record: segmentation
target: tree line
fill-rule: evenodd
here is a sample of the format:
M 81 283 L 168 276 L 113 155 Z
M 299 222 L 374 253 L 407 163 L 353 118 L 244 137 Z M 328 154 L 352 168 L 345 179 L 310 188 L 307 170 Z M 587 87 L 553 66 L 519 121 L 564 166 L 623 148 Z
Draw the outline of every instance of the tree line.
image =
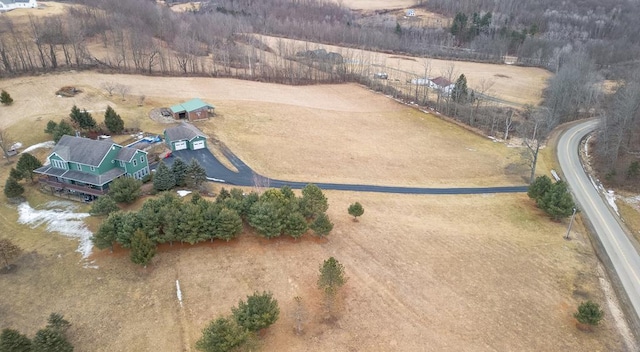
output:
M 288 186 L 278 189 L 269 189 L 260 195 L 254 191 L 246 195 L 241 189 L 222 190 L 214 201 L 209 201 L 195 194 L 188 203 L 169 193 L 165 193 L 159 197 L 147 200 L 139 211 L 133 212 L 114 211 L 109 214 L 92 238 L 94 244 L 101 249 L 112 248 L 116 243 L 125 248 L 129 248 L 132 261 L 146 266 L 154 256 L 156 244 L 179 242 L 193 244 L 204 241 L 218 239 L 228 241 L 239 235 L 243 230 L 243 224 L 247 224 L 261 236 L 269 239 L 284 235 L 299 238 L 311 229 L 317 236 L 326 236 L 332 231 L 333 225 L 325 212 L 328 207 L 327 200 L 319 187 L 309 183 L 302 191 L 302 196 L 298 198 Z

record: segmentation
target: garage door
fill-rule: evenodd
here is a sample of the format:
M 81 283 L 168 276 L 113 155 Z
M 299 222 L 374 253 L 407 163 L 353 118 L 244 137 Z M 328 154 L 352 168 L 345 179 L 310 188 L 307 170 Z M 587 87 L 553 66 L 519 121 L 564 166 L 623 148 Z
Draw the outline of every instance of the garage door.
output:
M 174 149 L 177 150 L 182 150 L 187 149 L 187 142 L 185 141 L 177 141 L 179 142 L 174 142 Z
M 205 141 L 197 141 L 193 142 L 193 150 L 204 149 L 205 147 Z

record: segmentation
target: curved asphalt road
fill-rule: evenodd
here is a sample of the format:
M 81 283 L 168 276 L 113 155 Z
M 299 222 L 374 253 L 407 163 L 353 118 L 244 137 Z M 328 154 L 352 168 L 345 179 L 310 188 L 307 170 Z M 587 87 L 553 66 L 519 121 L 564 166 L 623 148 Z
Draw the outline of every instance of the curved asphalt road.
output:
M 597 191 L 582 167 L 578 153 L 581 140 L 597 127 L 598 120 L 581 123 L 572 127 L 563 133 L 558 143 L 557 153 L 560 165 L 564 172 L 565 177 L 582 211 L 588 218 L 592 224 L 599 238 L 617 273 L 636 314 L 640 317 L 640 257 L 615 216 Z
M 266 186 L 279 188 L 286 185 L 294 189 L 301 189 L 309 183 L 271 179 L 256 173 L 247 165 L 228 149 L 223 147 L 222 151 L 225 156 L 237 169 L 237 173 L 230 170 L 226 167 L 207 149 L 195 150 L 184 150 L 172 152 L 173 156 L 164 160 L 166 164 L 171 165 L 177 156 L 188 162 L 192 159 L 196 159 L 205 169 L 209 180 L 240 186 L 253 186 L 257 184 Z M 489 187 L 467 188 L 434 188 L 382 186 L 354 184 L 314 183 L 324 190 L 335 190 L 369 192 L 409 194 L 478 194 L 501 193 L 519 193 L 527 191 L 528 186 Z

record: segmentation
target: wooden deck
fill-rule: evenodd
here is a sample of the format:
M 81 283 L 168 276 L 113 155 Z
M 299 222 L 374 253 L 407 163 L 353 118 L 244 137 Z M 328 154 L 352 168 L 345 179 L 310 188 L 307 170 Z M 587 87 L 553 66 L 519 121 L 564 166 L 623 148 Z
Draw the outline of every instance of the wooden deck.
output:
M 49 186 L 61 191 L 65 191 L 68 190 L 96 196 L 101 196 L 107 194 L 108 191 L 95 189 L 86 186 L 82 186 L 76 185 L 60 182 L 49 180 L 42 177 L 39 181 L 41 184 Z

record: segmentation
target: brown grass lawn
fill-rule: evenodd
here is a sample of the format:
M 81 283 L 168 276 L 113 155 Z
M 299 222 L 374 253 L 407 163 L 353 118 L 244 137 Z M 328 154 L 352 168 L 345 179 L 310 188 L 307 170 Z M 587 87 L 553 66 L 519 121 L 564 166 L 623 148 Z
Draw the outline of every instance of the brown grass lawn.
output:
M 0 277 L 3 294 L 0 299 L 1 327 L 12 326 L 32 336 L 51 311 L 61 312 L 74 324 L 69 333 L 78 351 L 162 351 L 191 350 L 206 322 L 220 315 L 227 315 L 240 298 L 255 291 L 271 290 L 280 303 L 282 317 L 265 333 L 263 351 L 488 351 L 499 350 L 540 351 L 609 351 L 623 350 L 609 317 L 593 334 L 577 331 L 571 313 L 580 300 L 589 298 L 600 302 L 604 299 L 598 285 L 593 252 L 579 229 L 578 240 L 562 241 L 564 226 L 544 219 L 524 196 L 381 196 L 376 194 L 327 192 L 334 231 L 326 241 L 307 236 L 298 242 L 284 238 L 269 241 L 245 234 L 239 240 L 211 245 L 162 247 L 152 266 L 145 270 L 132 265 L 124 251 L 96 253 L 92 258 L 99 269 L 83 269 L 74 250 L 77 244 L 60 236 L 14 225 L 16 213 L 6 206 L 1 209 L 3 233 L 9 233 L 27 252 L 18 262 L 18 272 Z M 321 319 L 320 297 L 315 286 L 318 264 L 331 255 L 344 263 L 349 280 L 343 290 L 337 321 L 328 324 Z M 301 295 L 309 313 L 304 336 L 293 334 L 293 299 Z M 365 215 L 355 224 L 346 213 L 347 205 L 356 200 L 364 203 Z M 185 305 L 181 309 L 175 296 L 175 280 L 180 280 Z M 45 201 L 45 196 L 33 194 L 35 203 Z
M 190 351 L 207 321 L 228 313 L 238 300 L 257 290 L 271 290 L 280 303 L 281 319 L 265 333 L 263 351 L 584 351 L 616 351 L 624 349 L 609 314 L 593 334 L 577 331 L 571 314 L 582 299 L 605 303 L 598 281 L 595 256 L 579 225 L 570 242 L 563 240 L 565 225 L 548 221 L 524 195 L 452 196 L 420 196 L 338 192 L 327 192 L 335 231 L 324 241 L 308 236 L 297 242 L 286 238 L 269 241 L 247 234 L 229 243 L 164 246 L 149 268 L 142 269 L 130 264 L 125 250 L 96 252 L 91 259 L 99 269 L 83 268 L 74 240 L 17 224 L 16 206 L 0 205 L 0 236 L 11 238 L 25 250 L 15 273 L 0 276 L 0 328 L 12 327 L 32 336 L 52 311 L 63 313 L 73 324 L 69 334 L 78 351 Z M 197 96 L 216 105 L 220 116 L 198 126 L 216 135 L 249 164 L 269 176 L 295 179 L 445 186 L 519 183 L 522 173 L 507 174 L 507 165 L 518 163 L 517 152 L 353 85 L 294 87 L 230 80 L 103 75 L 86 72 L 3 80 L 16 102 L 0 111 L 0 124 L 26 145 L 47 139 L 42 131 L 47 120 L 66 116 L 73 104 L 98 112 L 110 103 L 128 122 L 157 133 L 165 127 L 144 117 L 152 107 L 166 106 Z M 328 323 L 321 319 L 320 297 L 315 286 L 319 264 L 330 255 L 344 263 L 349 280 L 343 290 L 336 321 Z M 294 336 L 292 315 L 294 296 L 301 296 L 310 314 L 302 336 Z M 119 97 L 108 97 L 98 87 L 107 79 L 132 86 L 132 93 L 123 103 Z M 57 98 L 52 93 L 61 85 L 76 85 L 85 92 L 74 98 Z M 356 200 L 363 204 L 366 212 L 359 223 L 352 222 L 345 209 Z M 32 207 L 52 200 L 32 188 L 26 194 Z M 175 279 L 180 280 L 185 303 L 182 309 L 176 300 Z M 134 95 L 147 95 L 146 106 L 137 108 Z M 10 167 L 0 166 L 2 185 Z M 89 224 L 94 231 L 100 221 L 90 218 Z
M 360 183 L 391 185 L 436 186 L 509 185 L 522 184 L 522 169 L 513 165 L 520 165 L 520 151 L 469 133 L 463 129 L 352 84 L 296 87 L 226 79 L 149 77 L 130 75 L 106 75 L 84 72 L 20 78 L 5 81 L 15 101 L 12 106 L 2 108 L 0 127 L 6 127 L 14 139 L 28 145 L 48 139 L 43 131 L 48 121 L 66 117 L 74 104 L 93 112 L 94 117 L 101 123 L 106 105 L 111 105 L 125 120 L 128 126 L 137 125 L 149 132 L 160 133 L 166 127 L 145 117 L 152 108 L 171 105 L 198 96 L 216 105 L 218 117 L 197 125 L 208 133 L 216 136 L 259 173 L 271 177 L 298 181 Z M 100 87 L 104 81 L 115 81 L 132 87 L 125 101 L 118 96 L 109 97 Z M 74 98 L 58 98 L 53 93 L 63 85 L 75 86 L 84 91 Z M 145 107 L 138 107 L 136 103 L 138 95 L 146 95 Z

